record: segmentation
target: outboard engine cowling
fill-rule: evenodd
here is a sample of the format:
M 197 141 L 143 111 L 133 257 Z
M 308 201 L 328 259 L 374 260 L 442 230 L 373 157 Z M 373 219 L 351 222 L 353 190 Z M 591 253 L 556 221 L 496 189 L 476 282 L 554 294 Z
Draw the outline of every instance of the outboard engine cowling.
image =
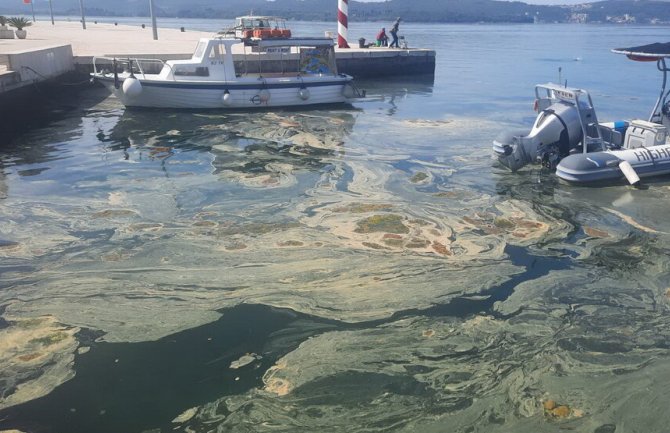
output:
M 562 101 L 557 101 L 544 110 L 540 111 L 530 132 L 526 135 L 517 135 L 506 133 L 499 135 L 493 143 L 493 148 L 500 162 L 511 170 L 515 171 L 530 163 L 537 162 L 548 168 L 554 169 L 561 158 L 568 155 L 571 149 L 577 147 L 582 140 L 583 133 L 578 111 L 575 105 Z

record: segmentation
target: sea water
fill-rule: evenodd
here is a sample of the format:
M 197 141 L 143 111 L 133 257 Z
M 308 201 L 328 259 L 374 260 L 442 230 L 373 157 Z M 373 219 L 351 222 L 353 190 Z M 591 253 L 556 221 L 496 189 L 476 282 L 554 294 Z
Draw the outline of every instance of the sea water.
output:
M 349 106 L 249 112 L 153 110 L 128 110 L 99 87 L 51 104 L 54 108 L 30 129 L 6 135 L 0 155 L 0 429 L 60 432 L 377 432 L 661 432 L 668 426 L 666 378 L 670 377 L 669 178 L 650 179 L 643 190 L 620 185 L 591 188 L 568 186 L 536 167 L 510 174 L 492 160 L 490 142 L 500 131 L 530 128 L 535 84 L 558 80 L 590 91 L 601 121 L 648 117 L 662 80 L 653 63 L 634 63 L 608 50 L 666 40 L 668 27 L 585 25 L 450 25 L 401 23 L 400 32 L 410 45 L 437 51 L 435 77 L 383 77 L 358 80 L 368 97 Z M 231 23 L 203 20 L 161 20 L 160 25 L 215 31 Z M 290 23 L 295 34 L 315 37 L 336 29 L 333 23 Z M 371 39 L 385 23 L 351 23 L 350 40 Z M 141 19 L 117 19 L 122 23 L 140 24 Z

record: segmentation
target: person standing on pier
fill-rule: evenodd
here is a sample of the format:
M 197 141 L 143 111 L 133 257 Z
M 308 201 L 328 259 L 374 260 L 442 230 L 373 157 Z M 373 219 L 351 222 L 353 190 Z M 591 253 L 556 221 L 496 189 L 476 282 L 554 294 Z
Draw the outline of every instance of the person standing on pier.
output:
M 390 31 L 391 37 L 392 35 L 393 40 L 389 46 L 389 48 L 391 48 L 395 45 L 396 48 L 399 48 L 397 32 L 398 32 L 401 19 L 402 18 L 398 17 L 391 29 Z

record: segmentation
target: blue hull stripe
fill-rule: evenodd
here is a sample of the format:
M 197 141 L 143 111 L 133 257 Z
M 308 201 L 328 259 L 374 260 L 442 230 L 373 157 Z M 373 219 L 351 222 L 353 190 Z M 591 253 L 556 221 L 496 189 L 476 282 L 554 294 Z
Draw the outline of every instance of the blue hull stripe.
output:
M 260 82 L 257 84 L 248 84 L 226 83 L 217 84 L 201 83 L 187 83 L 176 81 L 157 82 L 149 81 L 140 81 L 143 86 L 152 87 L 171 88 L 201 90 L 243 90 L 282 89 L 299 88 L 303 86 L 308 87 L 320 87 L 338 85 L 346 85 L 350 80 L 341 80 L 322 82 L 308 82 L 300 83 L 296 82 L 288 83 L 272 83 L 264 84 Z M 108 77 L 96 77 L 94 78 L 102 81 L 113 82 L 115 79 Z M 124 80 L 119 80 L 120 84 Z

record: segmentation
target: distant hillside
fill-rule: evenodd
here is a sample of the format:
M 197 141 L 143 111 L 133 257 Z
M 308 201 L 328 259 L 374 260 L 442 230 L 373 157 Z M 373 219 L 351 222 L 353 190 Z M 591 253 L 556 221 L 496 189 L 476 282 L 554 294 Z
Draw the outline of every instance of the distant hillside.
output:
M 643 23 L 670 22 L 670 1 L 630 0 L 612 0 L 569 6 L 540 6 L 517 2 L 486 0 L 389 0 L 381 3 L 367 3 L 350 1 L 350 19 L 362 21 L 389 21 L 400 15 L 405 21 L 424 22 L 454 22 L 458 23 L 481 22 L 532 22 L 536 20 L 547 22 L 632 22 Z M 294 20 L 334 20 L 336 15 L 336 0 L 228 0 L 224 2 L 215 0 L 154 0 L 158 16 L 192 18 L 231 18 L 253 12 L 257 14 L 282 16 Z M 149 0 L 85 0 L 86 12 L 88 16 L 149 16 Z M 0 14 L 30 14 L 30 7 L 17 0 L 0 0 Z M 53 0 L 54 12 L 60 15 L 79 15 L 79 0 Z M 36 13 L 48 15 L 48 0 L 34 0 Z
M 670 2 L 666 1 L 648 1 L 644 0 L 634 1 L 623 1 L 609 0 L 581 5 L 577 7 L 572 8 L 574 13 L 583 13 L 588 14 L 588 22 L 635 22 L 643 24 L 653 22 L 670 22 Z

